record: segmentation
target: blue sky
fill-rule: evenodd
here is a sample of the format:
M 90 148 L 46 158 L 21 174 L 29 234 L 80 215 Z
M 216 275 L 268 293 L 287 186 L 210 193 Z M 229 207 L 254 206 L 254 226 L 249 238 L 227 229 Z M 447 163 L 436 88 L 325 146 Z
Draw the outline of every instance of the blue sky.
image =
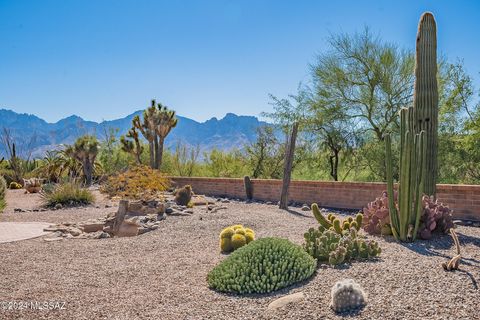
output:
M 480 21 L 480 1 L 413 1 L 312 1 L 250 0 L 182 1 L 62 0 L 52 1 L 0 0 L 0 108 L 9 108 L 19 112 L 33 113 L 51 122 L 73 114 L 95 121 L 115 119 L 147 106 L 152 97 L 176 110 L 181 115 L 202 121 L 214 116 L 221 118 L 228 112 L 247 115 L 257 115 L 262 111 L 271 111 L 268 98 L 269 93 L 282 97 L 295 92 L 299 82 L 308 80 L 308 64 L 313 62 L 316 54 L 325 50 L 325 41 L 330 33 L 361 31 L 366 24 L 384 39 L 395 42 L 404 48 L 414 48 L 418 20 L 423 11 L 432 11 L 437 18 L 439 50 L 451 60 L 463 58 L 467 69 L 479 85 Z

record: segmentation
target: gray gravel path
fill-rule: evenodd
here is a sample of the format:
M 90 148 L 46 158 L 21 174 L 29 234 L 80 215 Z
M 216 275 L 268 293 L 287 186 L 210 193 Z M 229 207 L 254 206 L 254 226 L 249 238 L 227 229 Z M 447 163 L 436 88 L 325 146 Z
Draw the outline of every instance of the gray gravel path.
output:
M 64 301 L 66 310 L 46 310 L 0 311 L 0 319 L 341 319 L 328 308 L 330 287 L 339 279 L 352 278 L 362 285 L 369 295 L 369 303 L 362 311 L 355 315 L 355 319 L 479 319 L 480 283 L 480 228 L 461 227 L 457 229 L 465 258 L 462 262 L 460 271 L 447 273 L 439 265 L 454 253 L 451 240 L 447 235 L 428 242 L 419 241 L 414 244 L 402 245 L 387 239 L 378 239 L 384 252 L 378 261 L 356 263 L 338 268 L 321 266 L 312 279 L 298 286 L 282 290 L 272 295 L 243 297 L 220 294 L 208 289 L 205 280 L 207 273 L 226 256 L 219 254 L 218 234 L 224 226 L 240 223 L 253 228 L 259 237 L 275 236 L 287 238 L 301 245 L 306 228 L 318 225 L 309 212 L 295 211 L 291 213 L 279 210 L 275 206 L 262 204 L 228 203 L 228 209 L 211 214 L 198 207 L 192 216 L 167 217 L 158 230 L 133 238 L 90 240 L 68 240 L 57 242 L 45 242 L 40 238 L 11 243 L 0 244 L 0 301 Z M 39 212 L 14 213 L 9 210 L 0 216 L 0 221 L 24 221 L 73 222 L 103 216 L 117 208 L 105 208 L 105 199 L 100 199 L 95 206 L 86 208 Z M 269 303 L 278 297 L 300 291 L 304 292 L 306 300 L 274 311 L 266 311 Z

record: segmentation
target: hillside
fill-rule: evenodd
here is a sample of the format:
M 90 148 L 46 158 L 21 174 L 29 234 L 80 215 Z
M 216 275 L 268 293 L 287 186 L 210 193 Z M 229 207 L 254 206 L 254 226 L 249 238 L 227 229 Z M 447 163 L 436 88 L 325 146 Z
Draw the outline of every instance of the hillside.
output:
M 63 144 L 71 144 L 80 136 L 86 134 L 94 134 L 100 139 L 105 139 L 105 133 L 112 129 L 118 130 L 116 134 L 117 138 L 124 133 L 131 127 L 131 120 L 136 114 L 141 115 L 143 111 L 137 111 L 123 118 L 98 123 L 85 120 L 75 115 L 60 120 L 54 123 L 49 123 L 34 115 L 17 113 L 6 109 L 0 109 L 0 129 L 8 128 L 19 145 L 25 146 L 30 145 L 35 157 L 41 157 L 46 150 L 57 148 Z M 253 116 L 240 116 L 228 112 L 223 119 L 212 118 L 204 122 L 200 122 L 181 116 L 177 116 L 179 120 L 177 127 L 172 130 L 166 141 L 166 146 L 170 148 L 174 147 L 178 141 L 193 146 L 199 145 L 202 151 L 207 151 L 215 148 L 223 150 L 230 150 L 234 148 L 241 148 L 246 144 L 256 139 L 256 128 L 267 123 Z M 3 145 L 0 149 L 4 152 Z

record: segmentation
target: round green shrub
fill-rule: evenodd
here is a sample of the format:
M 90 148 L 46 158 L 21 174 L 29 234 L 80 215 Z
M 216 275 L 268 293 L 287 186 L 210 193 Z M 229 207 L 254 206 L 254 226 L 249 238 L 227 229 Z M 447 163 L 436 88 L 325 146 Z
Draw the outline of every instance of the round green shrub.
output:
M 316 266 L 316 260 L 307 253 L 299 246 L 286 239 L 274 238 L 262 238 L 238 249 L 214 268 L 210 272 L 207 277 L 207 281 L 210 288 L 222 292 L 242 294 L 261 293 L 268 293 L 307 279 L 314 273 Z

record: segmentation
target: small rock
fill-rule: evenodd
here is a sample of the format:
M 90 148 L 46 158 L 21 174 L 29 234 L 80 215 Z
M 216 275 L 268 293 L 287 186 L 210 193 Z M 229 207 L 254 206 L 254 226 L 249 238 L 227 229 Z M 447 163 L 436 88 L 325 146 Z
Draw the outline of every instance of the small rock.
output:
M 99 221 L 93 221 L 91 222 L 87 222 L 80 224 L 81 229 L 83 229 L 83 232 L 90 233 L 96 232 L 98 231 L 102 231 L 105 224 Z
M 171 214 L 174 210 L 173 208 L 169 207 L 168 206 L 165 210 L 166 215 L 167 214 Z
M 106 204 L 105 203 L 105 208 L 110 208 L 111 206 L 112 205 Z
M 265 202 L 266 205 L 273 205 L 273 202 L 269 201 Z
M 24 212 L 24 210 L 20 208 L 14 208 L 14 212 Z
M 480 227 L 480 222 L 476 222 L 478 221 L 472 223 L 473 228 L 474 227 Z
M 57 203 L 54 207 L 55 210 L 58 210 L 63 208 L 63 205 L 59 203 Z
M 310 211 L 310 207 L 306 206 L 308 205 L 303 205 L 301 209 L 303 211 Z
M 154 230 L 158 229 L 159 225 L 158 224 L 154 224 L 150 226 L 149 227 L 150 230 Z
M 80 236 L 78 235 L 82 234 L 82 232 L 79 228 L 73 227 L 69 227 L 66 231 L 72 235 L 73 236 Z
M 453 223 L 456 225 L 464 225 L 464 222 L 461 220 L 453 220 Z
M 230 203 L 230 200 L 228 199 L 222 199 L 221 202 L 224 203 Z
M 298 292 L 296 293 L 287 295 L 277 299 L 273 301 L 268 305 L 267 310 L 275 310 L 282 307 L 286 306 L 288 304 L 293 303 L 297 303 L 303 300 L 304 300 L 304 296 L 303 292 Z
M 45 237 L 47 238 L 51 238 L 62 237 L 63 235 L 64 234 L 60 231 L 57 231 L 53 232 L 54 233 L 48 235 L 48 236 Z
M 43 240 L 47 242 L 62 241 L 63 239 L 63 237 L 56 237 L 54 238 L 44 238 Z

